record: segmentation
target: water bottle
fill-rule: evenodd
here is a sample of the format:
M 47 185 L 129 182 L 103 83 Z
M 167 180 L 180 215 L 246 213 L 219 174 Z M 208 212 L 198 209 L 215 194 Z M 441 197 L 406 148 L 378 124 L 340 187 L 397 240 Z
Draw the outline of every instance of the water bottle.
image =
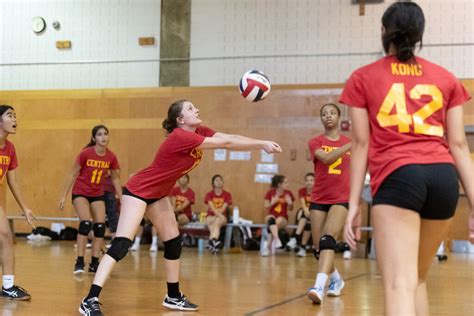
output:
M 239 222 L 240 215 L 239 214 L 239 208 L 236 206 L 234 206 L 233 211 L 233 224 L 238 224 Z
M 198 240 L 198 253 L 201 254 L 203 253 L 204 249 L 204 239 L 200 238 Z

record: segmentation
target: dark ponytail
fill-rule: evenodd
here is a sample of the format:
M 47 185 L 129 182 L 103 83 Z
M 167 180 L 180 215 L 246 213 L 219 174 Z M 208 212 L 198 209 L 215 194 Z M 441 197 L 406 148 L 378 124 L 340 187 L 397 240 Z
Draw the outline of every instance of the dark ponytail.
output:
M 0 105 L 0 118 L 6 111 L 10 110 L 8 109 L 14 110 L 14 108 L 12 106 L 8 105 Z
M 271 183 L 271 187 L 274 188 L 278 188 L 278 185 L 284 182 L 285 178 L 285 176 L 281 175 L 274 175 L 272 178 Z
M 108 134 L 109 132 L 109 131 L 107 127 L 103 125 L 98 125 L 94 127 L 93 128 L 91 134 L 91 138 L 89 143 L 85 146 L 85 148 L 95 146 L 96 144 L 95 137 L 99 130 L 101 129 L 105 129 Z
M 416 44 L 420 41 L 420 50 L 422 47 L 422 40 L 424 31 L 425 21 L 424 15 L 422 10 L 416 3 L 410 2 L 397 2 L 388 7 L 382 18 L 382 24 L 385 29 L 382 39 L 383 46 L 386 53 L 389 53 L 390 43 L 395 47 L 397 59 L 401 61 L 407 61 L 414 57 L 414 52 Z
M 166 130 L 167 134 L 170 134 L 177 126 L 177 118 L 181 116 L 183 106 L 184 102 L 189 102 L 186 100 L 179 100 L 174 102 L 169 106 L 167 118 L 162 122 L 162 127 Z

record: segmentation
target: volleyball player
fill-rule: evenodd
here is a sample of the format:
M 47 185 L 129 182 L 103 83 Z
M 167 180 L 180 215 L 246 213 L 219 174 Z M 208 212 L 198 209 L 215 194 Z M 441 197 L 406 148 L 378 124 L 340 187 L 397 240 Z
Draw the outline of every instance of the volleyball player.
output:
M 320 110 L 321 120 L 325 130 L 323 134 L 311 139 L 308 144 L 313 159 L 315 175 L 317 179 L 314 186 L 310 206 L 310 210 L 313 245 L 316 257 L 319 258 L 318 271 L 315 283 L 308 291 L 308 297 L 314 304 L 322 304 L 326 284 L 329 277 L 328 296 L 339 296 L 345 284 L 334 265 L 334 258 L 337 240 L 343 229 L 348 209 L 349 185 L 349 173 L 351 140 L 340 133 L 338 127 L 341 111 L 336 104 L 329 103 L 322 106 Z
M 179 226 L 184 226 L 192 220 L 193 214 L 192 210 L 192 206 L 195 202 L 195 194 L 193 190 L 189 187 L 189 182 L 190 180 L 189 175 L 186 174 L 177 180 L 178 185 L 173 188 L 170 193 L 171 204 L 174 206 L 175 215 L 178 222 Z
M 292 249 L 299 248 L 297 254 L 298 257 L 306 257 L 306 247 L 309 239 L 311 235 L 311 231 L 310 216 L 309 208 L 311 200 L 311 196 L 315 180 L 314 173 L 307 173 L 304 179 L 306 185 L 298 190 L 298 195 L 300 202 L 301 208 L 297 211 L 296 218 L 297 228 L 295 231 L 294 235 L 287 244 L 286 246 Z
M 99 264 L 99 258 L 105 233 L 105 212 L 104 191 L 103 182 L 109 171 L 110 173 L 112 182 L 117 194 L 120 198 L 122 191 L 119 178 L 119 164 L 116 156 L 111 150 L 107 148 L 109 141 L 109 131 L 105 125 L 97 125 L 92 130 L 91 140 L 79 154 L 74 162 L 72 170 L 67 176 L 62 194 L 59 203 L 59 207 L 62 211 L 64 207 L 67 195 L 72 188 L 72 203 L 80 221 L 77 238 L 77 257 L 73 272 L 75 274 L 84 273 L 84 257 L 89 233 L 92 231 L 94 236 L 92 247 L 92 256 L 88 271 L 94 273 L 96 272 Z
M 472 215 L 474 200 L 474 172 L 465 135 L 462 106 L 470 97 L 462 85 L 451 72 L 414 54 L 417 43 L 422 44 L 425 21 L 422 9 L 414 2 L 397 2 L 388 7 L 382 18 L 382 43 L 387 56 L 355 71 L 347 82 L 340 100 L 351 107 L 350 112 L 353 128 L 353 140 L 351 173 L 350 208 L 344 232 L 346 240 L 353 249 L 360 236 L 360 222 L 353 219 L 358 215 L 360 197 L 367 165 L 371 176 L 371 186 L 373 197 L 372 219 L 377 257 L 383 280 L 386 315 L 429 315 L 426 279 L 434 256 L 438 247 L 447 234 L 459 197 L 458 175 L 464 187 Z
M 262 252 L 261 256 L 268 256 L 275 253 L 275 250 L 283 246 L 278 233 L 280 229 L 285 228 L 288 224 L 288 211 L 292 211 L 295 198 L 290 190 L 288 190 L 288 181 L 286 177 L 282 175 L 276 175 L 272 177 L 271 188 L 265 195 L 264 206 L 268 214 L 264 219 L 268 226 L 269 234 L 267 242 L 267 246 Z
M 89 292 L 80 304 L 79 311 L 84 315 L 102 315 L 98 298 L 102 288 L 116 263 L 125 257 L 132 243 L 132 239 L 139 224 L 145 213 L 157 229 L 160 237 L 164 244 L 164 263 L 168 291 L 163 301 L 163 306 L 177 310 L 197 310 L 198 306 L 192 303 L 180 292 L 179 281 L 180 258 L 182 247 L 182 243 L 172 205 L 167 197 L 178 179 L 199 165 L 204 150 L 217 148 L 262 149 L 269 153 L 281 152 L 280 146 L 274 142 L 251 139 L 246 137 L 215 132 L 207 127 L 202 126 L 199 111 L 190 101 L 180 100 L 170 104 L 167 117 L 163 123 L 163 127 L 168 133 L 166 140 L 162 143 L 151 165 L 140 171 L 130 178 L 125 187 L 121 205 L 121 212 L 116 237 L 107 253 L 102 260 Z
M 24 214 L 29 225 L 33 227 L 34 214 L 26 205 L 17 181 L 16 171 L 18 164 L 15 147 L 7 138 L 11 134 L 16 134 L 17 123 L 15 111 L 11 105 L 0 105 L 0 186 L 4 186 L 5 180 L 19 206 Z M 0 236 L 1 258 L 3 277 L 1 298 L 16 300 L 30 300 L 31 296 L 26 290 L 19 286 L 15 285 L 14 268 L 15 263 L 13 241 L 13 237 L 7 217 L 5 206 L 7 201 L 0 201 Z
M 223 177 L 218 174 L 213 176 L 211 181 L 213 189 L 206 194 L 204 202 L 208 205 L 208 209 L 206 222 L 210 232 L 209 243 L 209 249 L 213 254 L 217 254 L 221 246 L 220 237 L 220 229 L 228 223 L 229 209 L 233 202 L 231 194 L 223 189 L 224 181 Z

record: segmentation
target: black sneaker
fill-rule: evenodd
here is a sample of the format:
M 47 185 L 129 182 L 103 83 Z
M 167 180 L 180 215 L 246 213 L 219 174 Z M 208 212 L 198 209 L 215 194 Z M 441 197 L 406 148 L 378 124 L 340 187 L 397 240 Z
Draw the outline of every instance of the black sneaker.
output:
M 2 287 L 2 295 L 1 293 L 2 298 L 24 301 L 25 300 L 30 300 L 31 298 L 30 294 L 24 289 L 18 286 L 13 285 L 10 289 L 6 289 Z
M 208 248 L 211 252 L 214 247 L 214 240 L 212 239 L 211 238 L 208 242 L 207 247 L 206 245 L 207 250 Z
M 192 303 L 186 298 L 184 294 L 180 293 L 180 297 L 178 298 L 170 298 L 167 294 L 165 297 L 162 304 L 165 307 L 170 308 L 168 309 L 187 311 L 194 311 L 198 310 L 198 306 L 197 305 Z
M 84 273 L 84 263 L 85 262 L 81 261 L 76 260 L 76 261 L 73 273 L 75 274 Z
M 96 296 L 88 299 L 84 298 L 81 303 L 79 308 L 79 312 L 83 315 L 90 316 L 101 316 L 103 315 L 100 309 L 101 304 Z
M 89 267 L 88 272 L 92 273 L 96 273 L 99 265 L 99 262 L 93 263 L 91 262 L 89 265 Z

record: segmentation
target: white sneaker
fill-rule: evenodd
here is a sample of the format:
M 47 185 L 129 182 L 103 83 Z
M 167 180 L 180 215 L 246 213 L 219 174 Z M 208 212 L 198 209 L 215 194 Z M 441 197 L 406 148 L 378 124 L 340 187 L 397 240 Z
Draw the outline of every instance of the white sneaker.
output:
M 308 290 L 307 296 L 313 303 L 314 304 L 322 304 L 323 299 L 324 295 L 323 290 L 321 287 L 313 287 Z
M 341 292 L 345 285 L 345 283 L 341 277 L 340 279 L 336 280 L 330 280 L 330 283 L 328 287 L 327 295 L 332 297 L 336 297 L 340 296 Z
M 306 255 L 306 249 L 303 247 L 301 247 L 297 253 L 296 256 L 299 257 L 305 257 Z
M 266 248 L 261 252 L 261 256 L 263 257 L 267 257 L 270 256 L 270 250 L 267 248 Z
M 158 250 L 158 246 L 156 244 L 152 244 L 149 250 L 151 252 L 157 252 Z
M 92 248 L 92 243 L 88 242 L 86 246 L 87 249 Z
M 297 242 L 296 238 L 292 237 L 287 243 L 286 246 L 292 250 L 296 248 L 297 244 Z
M 351 258 L 351 251 L 349 250 L 345 250 L 343 253 L 343 259 L 348 260 L 352 259 Z
M 140 249 L 140 245 L 136 243 L 134 243 L 130 249 L 130 251 L 138 251 Z
M 110 243 L 105 246 L 106 249 L 110 249 L 110 248 L 112 244 Z
M 282 247 L 283 246 L 281 240 L 279 239 L 277 239 L 273 241 L 274 243 L 275 248 L 277 249 Z

